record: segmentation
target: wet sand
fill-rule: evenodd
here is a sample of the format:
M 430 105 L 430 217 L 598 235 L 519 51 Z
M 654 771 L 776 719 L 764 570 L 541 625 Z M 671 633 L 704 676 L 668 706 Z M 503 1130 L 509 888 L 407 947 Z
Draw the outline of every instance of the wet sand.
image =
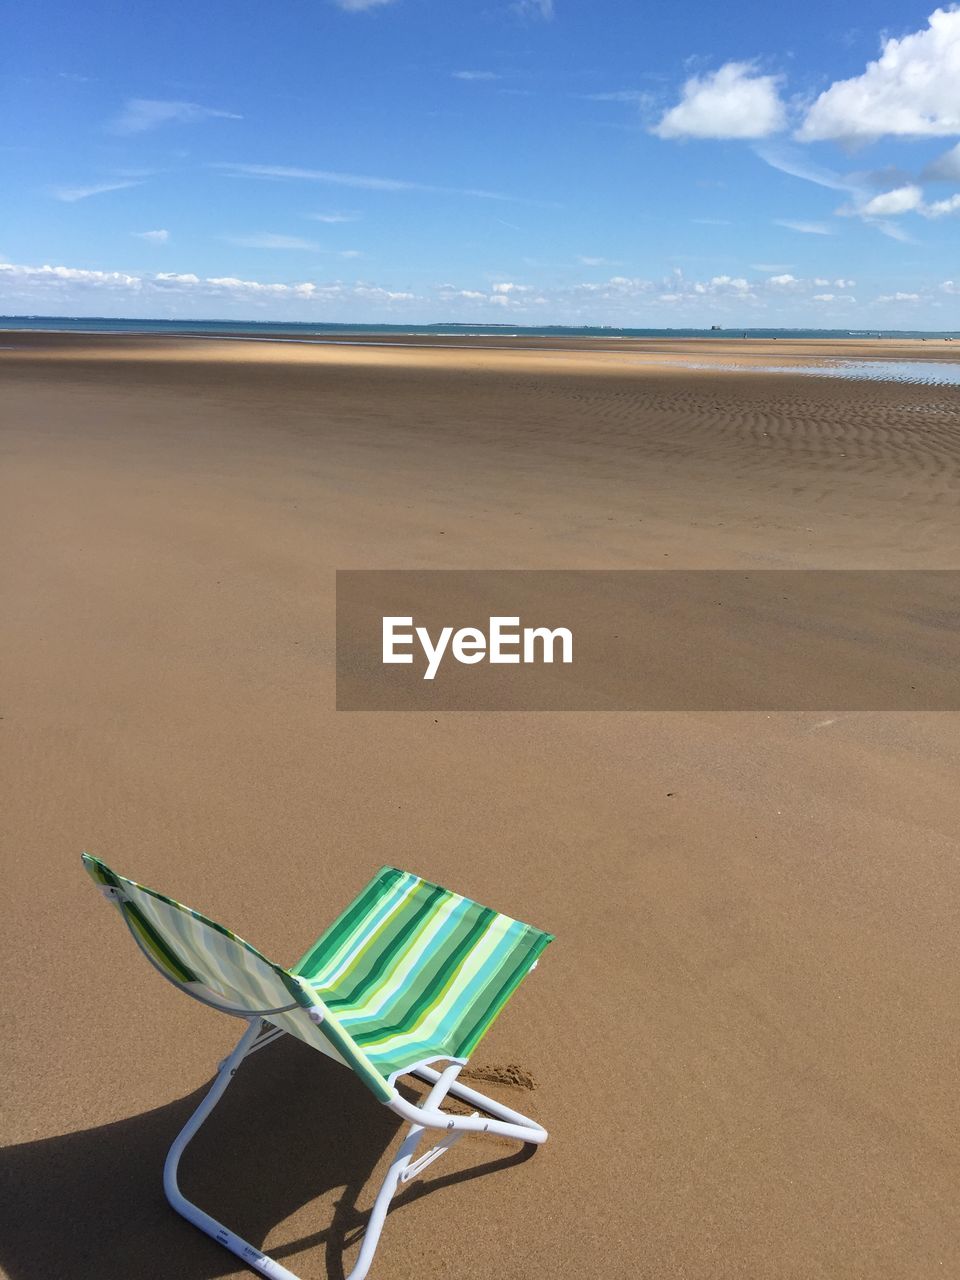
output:
M 551 1141 L 528 1161 L 509 1142 L 467 1139 L 394 1204 L 373 1275 L 486 1277 L 942 1277 L 960 1269 L 957 1055 L 960 1044 L 958 717 L 952 714 L 356 714 L 333 710 L 335 568 L 960 568 L 960 391 L 762 373 L 763 362 L 784 363 L 787 343 L 617 344 L 617 349 L 397 350 L 169 339 L 5 334 L 0 352 L 4 855 L 8 927 L 2 932 L 6 1016 L 0 1267 L 12 1279 L 249 1275 L 163 1203 L 162 1156 L 239 1029 L 159 981 L 80 870 L 81 848 L 225 922 L 281 962 L 292 961 L 383 862 L 407 867 L 555 932 L 558 939 L 479 1048 L 473 1065 L 494 1093 L 546 1124 Z M 284 1041 L 250 1060 L 183 1163 L 184 1190 L 306 1278 L 348 1273 L 396 1126 L 342 1067 Z M 950 344 L 878 343 L 796 349 L 799 357 L 958 358 Z M 687 370 L 674 361 L 742 358 L 748 344 L 757 372 Z

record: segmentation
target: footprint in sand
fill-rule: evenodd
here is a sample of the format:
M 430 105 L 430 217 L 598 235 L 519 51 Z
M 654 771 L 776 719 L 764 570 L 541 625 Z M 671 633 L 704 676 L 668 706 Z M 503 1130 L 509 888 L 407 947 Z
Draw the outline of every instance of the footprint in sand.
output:
M 460 1073 L 460 1079 L 488 1083 L 507 1085 L 526 1090 L 537 1089 L 537 1083 L 532 1074 L 517 1064 L 509 1063 L 507 1064 L 487 1064 L 467 1067 Z

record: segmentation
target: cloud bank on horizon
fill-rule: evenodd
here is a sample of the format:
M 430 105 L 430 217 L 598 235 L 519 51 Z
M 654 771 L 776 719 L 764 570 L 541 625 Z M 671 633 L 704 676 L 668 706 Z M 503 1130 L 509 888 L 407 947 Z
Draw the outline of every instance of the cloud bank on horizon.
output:
M 25 81 L 23 145 L 0 152 L 12 200 L 1 235 L 9 260 L 0 264 L 0 312 L 36 311 L 333 320 L 462 320 L 647 326 L 727 324 L 960 329 L 957 247 L 960 212 L 960 5 L 916 9 L 908 22 L 903 0 L 852 0 L 840 31 L 827 0 L 810 0 L 802 13 L 720 15 L 704 0 L 695 0 L 696 16 L 628 12 L 613 0 L 598 0 L 589 16 L 555 0 L 499 0 L 452 23 L 440 0 L 325 0 L 283 28 L 265 14 L 233 28 L 229 49 L 212 23 L 188 50 L 173 43 L 186 0 L 172 0 L 152 67 L 132 18 L 125 24 L 105 0 L 94 0 L 88 26 L 46 22 L 41 0 L 31 19 L 46 38 L 44 65 Z M 342 280 L 335 264 L 362 258 L 366 279 Z M 351 210 L 324 206 L 324 189 L 350 191 Z M 38 59 L 27 23 L 23 56 Z M 50 56 L 65 63 L 51 79 Z

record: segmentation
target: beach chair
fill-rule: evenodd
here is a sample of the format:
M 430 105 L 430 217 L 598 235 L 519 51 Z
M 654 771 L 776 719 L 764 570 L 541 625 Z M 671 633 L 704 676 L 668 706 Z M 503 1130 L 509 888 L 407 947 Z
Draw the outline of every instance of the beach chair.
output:
M 371 1266 L 391 1198 L 467 1133 L 491 1133 L 539 1146 L 549 1135 L 538 1123 L 457 1081 L 457 1077 L 481 1038 L 552 939 L 549 935 L 408 873 L 385 866 L 290 970 L 268 961 L 259 951 L 207 917 L 116 873 L 99 859 L 84 853 L 82 862 L 102 893 L 116 905 L 140 949 L 167 980 L 202 1003 L 247 1021 L 248 1026 L 232 1053 L 220 1065 L 213 1085 L 172 1145 L 163 1168 L 164 1193 L 175 1210 L 261 1274 L 275 1280 L 297 1280 L 294 1274 L 183 1197 L 176 1176 L 183 1151 L 216 1105 L 244 1058 L 289 1033 L 354 1071 L 376 1098 L 410 1125 L 375 1199 L 356 1264 L 346 1280 L 363 1280 Z M 432 1086 L 419 1106 L 399 1094 L 396 1081 L 409 1074 Z M 469 1115 L 447 1113 L 440 1106 L 448 1095 L 476 1109 Z M 440 1140 L 416 1159 L 414 1155 L 426 1130 L 441 1130 Z

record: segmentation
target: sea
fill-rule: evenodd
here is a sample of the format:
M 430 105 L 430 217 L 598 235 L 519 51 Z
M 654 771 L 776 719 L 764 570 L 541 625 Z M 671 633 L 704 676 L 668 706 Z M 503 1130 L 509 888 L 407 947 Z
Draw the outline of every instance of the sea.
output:
M 254 321 L 217 319 L 201 320 L 120 318 L 87 316 L 29 316 L 0 316 L 0 331 L 22 330 L 116 334 L 177 334 L 182 335 L 297 336 L 303 339 L 334 339 L 340 335 L 374 337 L 381 335 L 420 337 L 530 337 L 619 339 L 668 338 L 826 339 L 869 338 L 960 340 L 960 331 L 773 328 L 622 328 L 602 326 L 522 326 L 502 324 L 465 324 L 439 323 L 415 325 Z

